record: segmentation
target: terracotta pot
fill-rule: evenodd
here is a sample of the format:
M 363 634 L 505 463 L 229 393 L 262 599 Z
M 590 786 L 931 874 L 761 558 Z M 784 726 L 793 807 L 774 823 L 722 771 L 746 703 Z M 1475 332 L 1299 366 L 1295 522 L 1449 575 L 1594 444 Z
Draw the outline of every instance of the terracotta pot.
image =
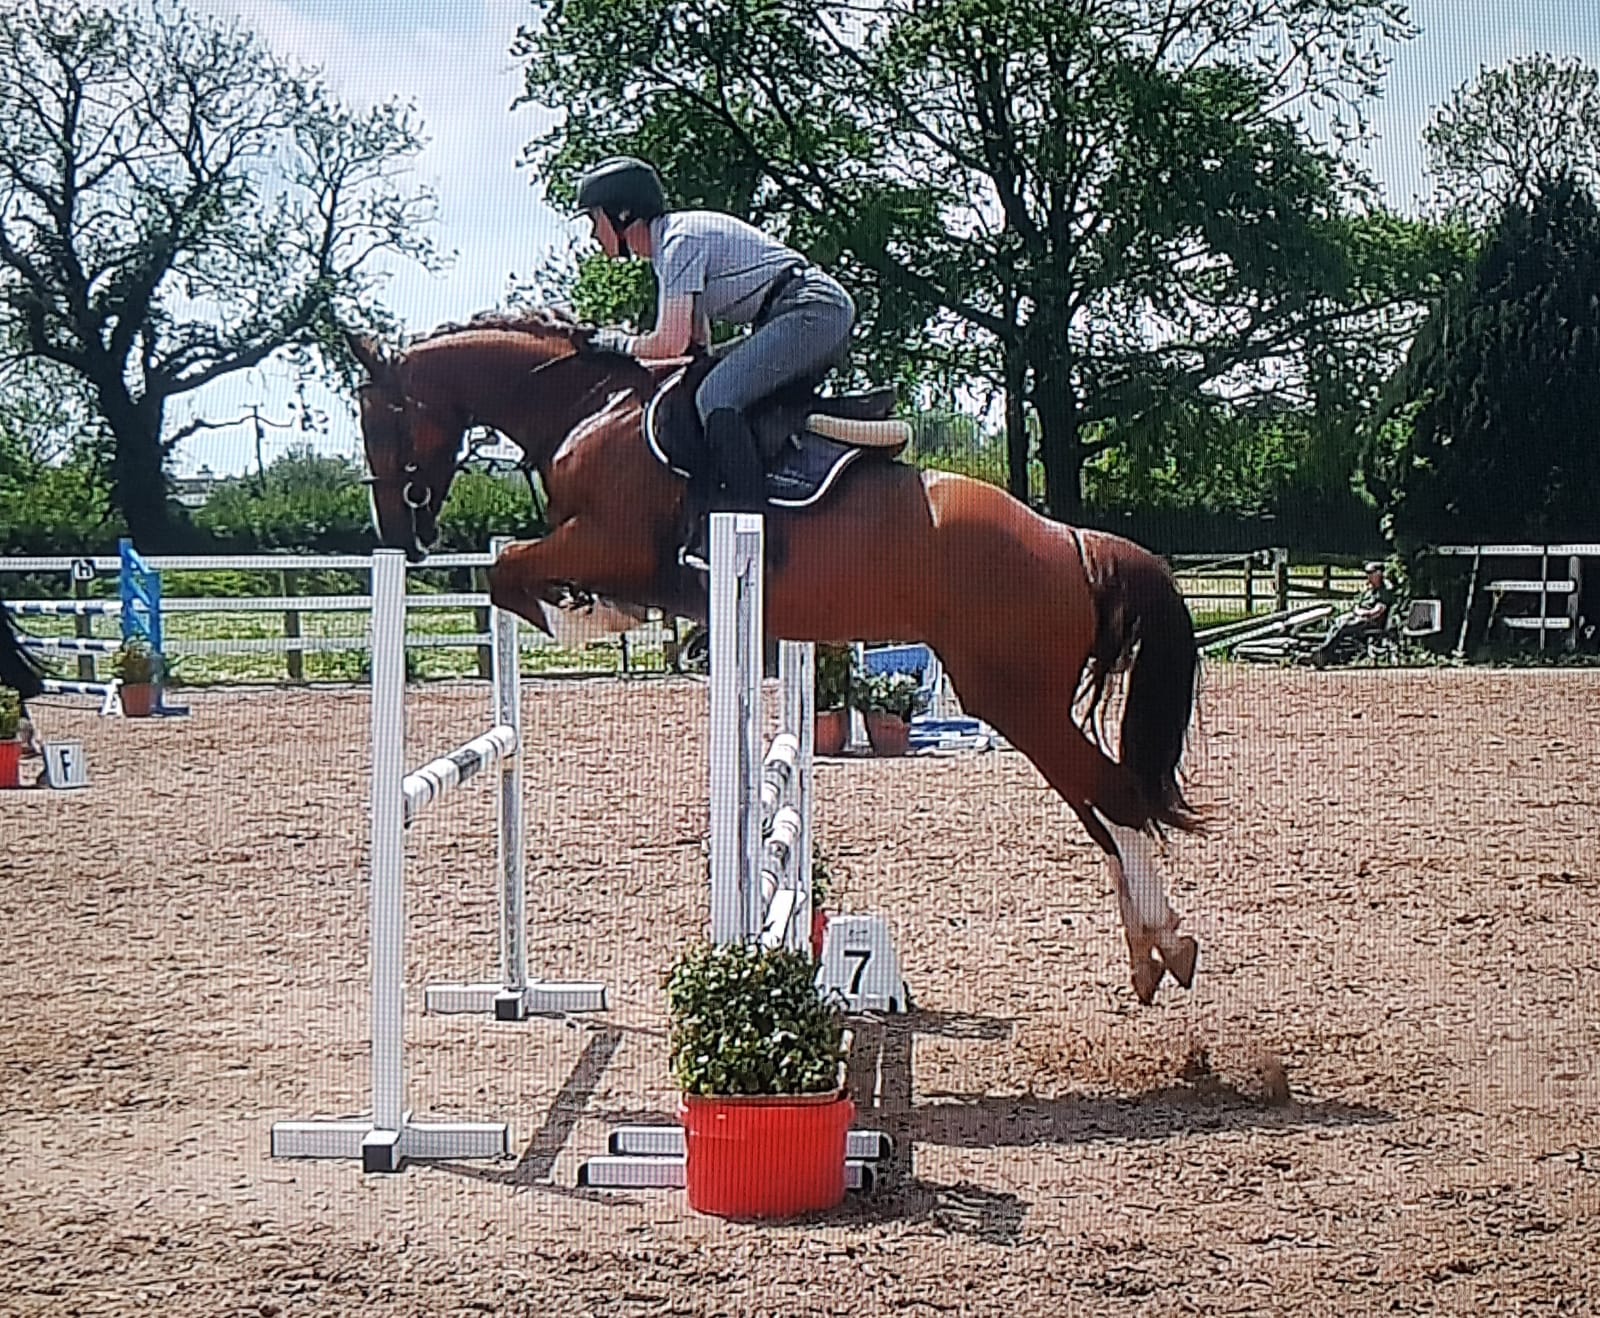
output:
M 836 756 L 843 750 L 849 734 L 849 710 L 841 708 L 836 710 L 818 711 L 814 718 L 814 754 L 824 756 Z
M 685 1131 L 685 1184 L 691 1208 L 700 1212 L 734 1218 L 786 1218 L 836 1207 L 844 1199 L 846 1136 L 856 1113 L 853 1101 L 843 1091 L 820 1095 L 741 1097 L 683 1096 L 678 1114 Z
M 155 684 L 123 684 L 119 693 L 125 718 L 146 718 L 151 716 L 158 702 L 158 688 Z
M 22 746 L 21 741 L 16 739 L 0 740 L 0 789 L 15 788 L 20 787 L 20 761 Z
M 908 752 L 910 744 L 910 723 L 895 715 L 876 712 L 869 712 L 864 715 L 868 738 L 874 752 L 877 756 L 903 756 Z

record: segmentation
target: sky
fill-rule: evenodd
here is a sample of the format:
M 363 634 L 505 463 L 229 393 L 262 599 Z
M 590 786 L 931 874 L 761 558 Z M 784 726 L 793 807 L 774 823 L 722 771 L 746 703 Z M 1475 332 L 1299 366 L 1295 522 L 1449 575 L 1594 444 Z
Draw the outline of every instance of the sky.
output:
M 195 8 L 239 20 L 278 53 L 321 70 L 327 85 L 348 104 L 362 107 L 396 95 L 415 104 L 430 142 L 414 163 L 414 179 L 431 187 L 440 199 L 435 238 L 456 255 L 446 271 L 430 275 L 409 262 L 395 266 L 381 296 L 410 333 L 422 332 L 502 303 L 512 275 L 530 276 L 551 244 L 565 248 L 573 230 L 541 201 L 536 179 L 517 163 L 524 143 L 559 120 L 559 113 L 533 105 L 510 109 L 522 89 L 520 68 L 508 53 L 519 24 L 537 20 L 530 0 L 190 0 Z M 1409 10 L 1421 34 L 1396 50 L 1385 94 L 1373 112 L 1374 139 L 1357 156 L 1379 182 L 1391 207 L 1413 212 L 1428 192 L 1419 137 L 1432 110 L 1481 70 L 1536 51 L 1600 66 L 1600 0 L 1413 0 Z M 269 422 L 287 422 L 295 383 L 285 367 L 269 363 L 218 382 L 168 413 L 175 427 L 198 411 L 212 421 L 244 416 L 255 403 Z M 255 434 L 247 421 L 186 440 L 173 462 L 175 473 L 188 476 L 204 465 L 219 474 L 237 474 L 255 462 Z M 360 456 L 353 400 L 312 384 L 307 401 L 328 415 L 327 451 Z M 303 436 L 269 426 L 262 448 L 267 463 Z

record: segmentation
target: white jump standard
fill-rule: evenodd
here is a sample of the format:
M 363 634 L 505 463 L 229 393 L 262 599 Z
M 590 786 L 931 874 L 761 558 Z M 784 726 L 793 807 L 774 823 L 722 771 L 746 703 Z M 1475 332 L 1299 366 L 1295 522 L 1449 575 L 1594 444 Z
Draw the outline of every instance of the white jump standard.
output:
M 426 1010 L 438 1014 L 490 1014 L 502 1021 L 521 1020 L 533 1015 L 606 1010 L 606 987 L 594 982 L 530 982 L 527 965 L 525 855 L 523 801 L 521 695 L 516 615 L 493 607 L 490 612 L 491 654 L 495 726 L 466 745 L 408 775 L 403 786 L 407 825 L 419 810 L 443 792 L 492 765 L 499 769 L 499 981 L 428 985 L 425 996 Z M 498 537 L 490 547 L 497 554 L 508 541 Z
M 809 951 L 811 930 L 814 695 L 814 646 L 783 641 L 778 648 L 782 697 L 778 731 L 764 759 L 760 754 L 762 727 L 764 521 L 758 514 L 714 514 L 711 519 L 710 646 L 711 938 L 717 944 L 758 940 L 763 945 Z M 830 924 L 818 983 L 842 994 L 850 1010 L 905 1010 L 906 996 L 885 921 L 875 917 L 835 917 Z M 579 1186 L 620 1189 L 677 1188 L 685 1183 L 685 1146 L 682 1126 L 626 1126 L 610 1132 L 606 1155 L 590 1159 L 579 1168 Z M 890 1137 L 878 1131 L 850 1131 L 846 1143 L 846 1185 L 855 1191 L 874 1188 L 876 1161 L 891 1154 Z M 872 967 L 871 983 L 863 983 L 863 970 Z
M 371 894 L 370 939 L 372 974 L 371 1038 L 372 1110 L 370 1119 L 279 1122 L 272 1127 L 271 1151 L 274 1156 L 360 1159 L 364 1172 L 397 1172 L 406 1161 L 505 1157 L 510 1153 L 508 1125 L 503 1122 L 417 1122 L 406 1109 L 402 1058 L 404 1030 L 404 828 L 426 805 L 486 767 L 501 766 L 502 896 L 519 914 L 513 937 L 503 923 L 503 963 L 517 971 L 523 966 L 520 774 L 507 771 L 520 762 L 520 690 L 515 645 L 495 647 L 494 699 L 500 719 L 490 731 L 409 776 L 403 774 L 404 713 L 405 561 L 401 551 L 379 550 L 372 559 L 372 701 Z M 529 986 L 524 982 L 495 985 L 489 995 L 497 1010 L 502 996 L 514 1007 L 527 1000 Z M 594 985 L 569 986 L 579 1001 L 604 1003 L 604 989 Z

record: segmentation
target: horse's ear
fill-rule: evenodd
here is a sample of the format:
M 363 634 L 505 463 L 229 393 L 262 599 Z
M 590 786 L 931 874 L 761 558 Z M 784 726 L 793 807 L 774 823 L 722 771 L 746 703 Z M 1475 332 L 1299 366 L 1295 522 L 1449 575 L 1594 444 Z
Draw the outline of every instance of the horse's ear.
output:
M 346 332 L 345 339 L 356 359 L 374 382 L 383 382 L 388 379 L 392 368 L 375 342 L 363 336 Z

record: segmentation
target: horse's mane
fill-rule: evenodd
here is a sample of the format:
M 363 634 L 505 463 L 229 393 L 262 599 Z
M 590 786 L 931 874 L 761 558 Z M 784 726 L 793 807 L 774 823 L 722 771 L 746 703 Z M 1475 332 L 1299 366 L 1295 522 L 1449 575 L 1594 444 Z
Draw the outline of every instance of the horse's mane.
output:
M 553 308 L 538 307 L 489 310 L 477 313 L 467 323 L 446 323 L 413 340 L 409 346 L 414 347 L 458 334 L 486 330 L 496 330 L 527 334 L 539 338 L 559 337 L 568 341 L 579 327 L 577 322 L 569 313 Z

